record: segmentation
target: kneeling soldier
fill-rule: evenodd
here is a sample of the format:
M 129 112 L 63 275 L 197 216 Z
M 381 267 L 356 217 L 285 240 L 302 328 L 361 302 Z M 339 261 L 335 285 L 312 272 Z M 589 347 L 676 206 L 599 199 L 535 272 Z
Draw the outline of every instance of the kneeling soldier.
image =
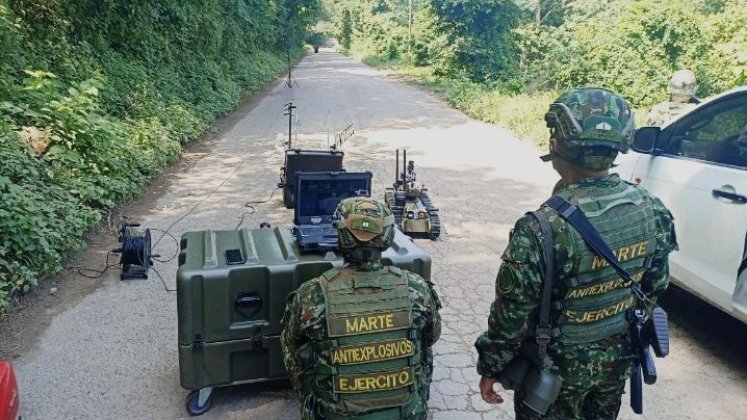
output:
M 294 388 L 302 400 L 302 418 L 407 419 L 425 419 L 432 369 L 432 346 L 440 336 L 439 299 L 431 284 L 416 274 L 393 267 L 384 267 L 381 262 L 381 253 L 389 247 L 394 237 L 394 220 L 388 208 L 376 201 L 363 198 L 350 198 L 342 201 L 335 212 L 335 225 L 339 232 L 339 243 L 345 264 L 342 269 L 332 269 L 317 278 L 305 283 L 289 297 L 284 319 L 285 327 L 281 339 L 286 367 Z

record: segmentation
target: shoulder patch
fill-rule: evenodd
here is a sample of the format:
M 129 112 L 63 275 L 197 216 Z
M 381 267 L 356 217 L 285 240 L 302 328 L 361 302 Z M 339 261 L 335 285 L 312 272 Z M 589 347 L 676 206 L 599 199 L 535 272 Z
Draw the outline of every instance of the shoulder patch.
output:
M 516 280 L 512 270 L 505 270 L 508 274 L 501 273 L 498 277 L 498 283 L 497 287 L 500 294 L 508 294 L 512 292 L 516 287 Z
M 400 275 L 402 274 L 402 270 L 398 267 L 394 266 L 388 266 L 389 272 L 390 272 L 396 275 Z

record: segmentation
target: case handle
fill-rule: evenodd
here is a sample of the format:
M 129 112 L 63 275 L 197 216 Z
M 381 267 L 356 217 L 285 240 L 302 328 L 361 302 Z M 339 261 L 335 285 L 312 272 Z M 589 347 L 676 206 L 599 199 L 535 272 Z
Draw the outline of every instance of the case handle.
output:
M 250 292 L 240 292 L 238 297 L 234 300 L 234 308 L 236 312 L 249 319 L 255 316 L 261 308 L 263 303 L 263 299 L 258 292 L 254 291 Z

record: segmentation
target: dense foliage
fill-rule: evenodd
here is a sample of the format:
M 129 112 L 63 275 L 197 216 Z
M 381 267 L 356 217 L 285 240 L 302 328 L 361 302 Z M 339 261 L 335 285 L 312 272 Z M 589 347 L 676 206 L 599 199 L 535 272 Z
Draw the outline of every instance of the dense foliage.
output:
M 512 0 L 366 0 L 327 0 L 327 7 L 336 26 L 336 35 L 344 48 L 365 55 L 386 59 L 402 59 L 420 66 L 432 66 L 437 73 L 457 77 L 465 76 L 475 80 L 492 81 L 515 76 L 518 63 L 515 59 L 518 50 L 511 33 L 522 11 Z
M 263 86 L 285 67 L 288 53 L 297 57 L 307 29 L 318 19 L 318 0 L 183 0 L 108 2 L 97 0 L 0 0 L 0 213 L 0 314 L 5 309 L 8 296 L 34 288 L 41 276 L 61 271 L 64 254 L 80 246 L 83 233 L 116 203 L 137 193 L 148 179 L 179 154 L 182 145 L 202 135 L 215 119 L 235 107 L 244 95 Z
M 697 74 L 699 82 L 698 95 L 705 97 L 747 82 L 747 8 L 743 0 L 413 0 L 326 0 L 338 36 L 349 38 L 342 46 L 371 64 L 404 64 L 408 71 L 432 84 L 456 105 L 487 121 L 496 121 L 530 135 L 541 133 L 543 106 L 529 104 L 533 98 L 543 101 L 560 91 L 573 86 L 599 85 L 621 92 L 636 107 L 643 109 L 667 97 L 666 84 L 673 71 L 687 67 Z M 517 124 L 517 113 L 508 108 L 499 113 L 500 103 L 518 101 L 539 113 L 527 117 L 527 121 Z
M 648 105 L 666 98 L 665 86 L 673 71 L 688 67 L 698 75 L 701 96 L 706 96 L 747 82 L 745 70 L 745 26 L 747 10 L 743 1 L 727 1 L 719 8 L 713 8 L 713 2 L 704 2 L 697 8 L 697 2 L 678 0 L 665 0 L 660 2 L 640 1 L 615 1 L 600 9 L 578 8 L 580 4 L 568 1 L 563 22 L 559 26 L 526 24 L 516 31 L 522 53 L 521 58 L 526 82 L 532 89 L 565 88 L 572 86 L 592 84 L 604 86 L 620 92 L 637 105 Z M 711 10 L 716 12 L 708 14 L 703 11 Z

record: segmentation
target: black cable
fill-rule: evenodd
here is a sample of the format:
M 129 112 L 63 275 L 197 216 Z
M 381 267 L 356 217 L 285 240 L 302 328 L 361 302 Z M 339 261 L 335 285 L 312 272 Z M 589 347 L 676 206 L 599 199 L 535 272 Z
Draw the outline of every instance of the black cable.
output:
M 153 260 L 162 263 L 166 263 L 172 261 L 178 254 L 180 249 L 179 242 L 179 241 L 175 236 L 168 232 L 160 229 L 153 228 L 149 230 L 151 230 L 161 232 L 165 235 L 169 236 L 173 239 L 175 243 L 176 249 L 173 255 L 169 258 L 165 260 L 163 260 L 156 258 L 158 255 L 151 256 Z
M 254 207 L 247 204 L 245 204 L 246 207 L 251 208 L 251 212 L 246 212 L 242 213 L 240 220 L 234 229 L 234 230 L 238 230 L 240 228 L 244 221 L 245 216 L 247 215 L 251 215 L 255 214 L 255 210 Z
M 166 292 L 177 292 L 177 289 L 169 289 L 166 284 L 164 280 L 158 271 L 153 267 L 151 267 L 155 273 L 156 273 L 160 280 Z
M 171 229 L 179 222 L 194 211 L 198 206 L 204 202 L 218 190 L 243 167 L 247 160 L 246 158 L 253 152 L 251 150 L 247 150 L 242 156 L 243 158 L 235 168 L 225 179 L 198 202 L 189 209 L 188 211 L 173 222 L 164 230 L 162 232 L 161 236 L 153 243 L 152 247 L 155 248 Z M 266 136 L 269 132 L 273 124 L 270 122 L 265 131 L 264 136 Z M 272 198 L 275 190 L 274 189 L 267 202 Z M 257 204 L 252 202 L 247 202 L 250 204 Z
M 244 203 L 244 206 L 252 210 L 251 211 L 242 213 L 239 221 L 234 230 L 238 230 L 244 222 L 245 216 L 252 215 L 256 213 L 256 208 L 251 204 L 262 204 L 267 203 L 271 201 L 275 193 L 280 187 L 275 187 L 271 192 L 269 196 L 266 200 L 248 201 Z
M 236 166 L 236 167 L 224 180 L 202 199 L 193 206 L 188 211 L 173 222 L 163 231 L 159 230 L 163 232 L 157 241 L 153 245 L 154 248 L 170 230 L 174 226 L 195 210 L 198 206 L 204 202 L 230 179 L 235 175 L 242 166 L 245 159 L 242 159 L 242 163 Z M 244 206 L 251 207 L 246 204 L 259 204 L 269 202 L 278 188 L 277 187 L 271 192 L 270 196 L 267 200 L 258 202 L 252 201 L 246 202 Z M 249 154 L 248 151 L 245 156 Z
M 197 203 L 186 213 L 173 222 L 164 230 L 153 228 L 150 230 L 161 232 L 162 233 L 158 240 L 153 245 L 154 248 L 159 243 L 164 236 L 168 235 L 175 239 L 175 237 L 169 233 L 169 230 L 180 221 L 184 219 L 188 215 L 198 206 L 204 202 L 207 198 L 215 192 L 223 185 L 238 171 L 238 166 L 223 182 L 214 189 L 205 197 Z M 263 204 L 271 201 L 275 193 L 280 188 L 276 187 L 271 191 L 270 195 L 266 200 L 250 201 L 245 202 L 244 206 L 252 209 L 251 215 L 255 213 L 255 208 L 250 204 Z M 238 229 L 243 222 L 244 216 L 248 213 L 243 213 L 239 225 L 234 229 Z M 167 262 L 174 258 L 173 257 L 165 261 L 155 260 L 161 262 Z M 178 239 L 177 244 L 178 246 Z
M 136 235 L 131 226 L 125 226 L 120 230 L 122 246 L 122 257 L 119 263 L 110 264 L 109 259 L 112 251 L 107 252 L 104 270 L 78 266 L 68 268 L 76 270 L 77 274 L 90 279 L 96 279 L 102 276 L 112 267 L 123 264 L 138 265 L 146 269 L 152 269 L 156 273 L 167 292 L 175 292 L 177 289 L 169 289 L 161 275 L 150 262 L 151 259 L 161 263 L 171 262 L 179 253 L 179 240 L 172 234 L 168 230 L 189 214 L 229 179 L 236 171 L 236 170 L 207 196 L 193 206 L 190 210 L 175 221 L 165 230 L 154 228 L 146 229 L 162 233 L 158 241 L 147 249 L 147 241 L 145 235 Z M 152 255 L 152 250 L 164 236 L 169 236 L 174 241 L 176 249 L 172 256 L 165 260 L 157 259 L 158 255 Z M 240 220 L 234 230 L 238 230 L 244 222 L 246 216 L 256 214 L 256 208 L 250 204 L 265 203 L 271 201 L 275 193 L 279 188 L 275 187 L 267 199 L 262 201 L 248 201 L 243 205 L 252 210 L 242 213 Z M 90 275 L 84 272 L 91 272 L 96 274 Z
M 254 209 L 255 208 L 249 204 L 263 204 L 267 203 L 271 201 L 274 195 L 274 193 L 281 187 L 275 187 L 271 192 L 270 196 L 265 200 L 253 201 L 249 201 L 245 202 L 244 206 L 247 207 Z
M 241 167 L 241 165 L 237 165 L 235 169 L 217 186 L 208 194 L 202 199 L 189 209 L 188 211 L 173 222 L 166 228 L 164 232 L 169 232 L 171 228 L 190 214 L 201 204 L 204 202 L 230 179 Z M 165 235 L 165 233 L 162 233 L 158 240 L 153 244 L 154 248 L 160 242 Z
M 70 267 L 67 269 L 75 269 L 78 274 L 86 278 L 93 279 L 98 279 L 107 272 L 109 268 L 122 264 L 138 265 L 147 269 L 151 269 L 156 273 L 167 292 L 176 292 L 176 289 L 169 289 L 160 273 L 149 262 L 146 267 L 145 258 L 148 257 L 159 262 L 168 262 L 174 259 L 178 255 L 179 249 L 178 240 L 170 233 L 157 229 L 151 229 L 162 232 L 171 237 L 175 242 L 177 249 L 174 255 L 166 260 L 160 260 L 151 255 L 152 249 L 146 249 L 147 240 L 145 234 L 140 236 L 135 234 L 130 226 L 125 226 L 120 231 L 122 242 L 122 257 L 120 262 L 111 264 L 109 262 L 112 251 L 107 252 L 105 261 L 105 268 L 102 270 L 79 266 L 75 267 Z M 91 275 L 87 274 L 84 272 L 92 272 L 97 274 Z
M 99 270 L 86 267 L 76 266 L 78 267 L 69 267 L 69 269 L 75 269 L 78 274 L 86 278 L 93 279 L 97 279 L 101 277 L 109 268 L 119 264 L 109 264 L 109 258 L 112 251 L 108 251 L 106 257 L 106 261 L 104 270 Z M 90 272 L 97 273 L 94 275 L 84 274 L 84 270 L 86 272 Z
M 138 223 L 126 223 L 121 225 L 119 242 L 121 243 L 121 247 L 117 252 L 121 252 L 120 263 L 122 266 L 121 280 L 138 279 L 148 279 L 147 274 L 152 265 L 152 246 L 150 229 L 145 229 L 142 235 L 136 234 L 132 227 L 141 225 Z M 132 269 L 133 266 L 139 266 L 140 269 Z
M 148 267 L 151 254 L 151 247 L 149 239 L 146 235 L 134 235 L 134 232 L 128 229 L 127 234 L 122 235 L 122 251 L 121 264 L 136 265 Z

